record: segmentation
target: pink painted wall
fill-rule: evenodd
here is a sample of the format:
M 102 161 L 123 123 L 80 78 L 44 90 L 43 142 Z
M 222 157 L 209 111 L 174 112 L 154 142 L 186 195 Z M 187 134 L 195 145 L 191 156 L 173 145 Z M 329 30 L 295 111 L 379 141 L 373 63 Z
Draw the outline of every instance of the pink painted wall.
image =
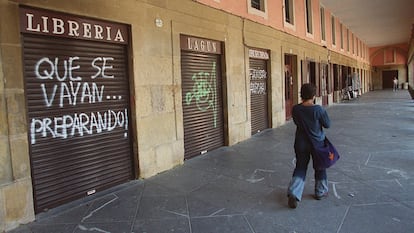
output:
M 247 1 L 243 0 L 221 0 L 217 1 L 213 0 L 198 0 L 196 1 L 215 8 L 223 10 L 227 12 L 234 12 L 234 14 L 238 15 L 244 11 L 247 13 Z
M 407 63 L 407 58 L 406 54 L 408 54 L 408 45 L 404 44 L 398 44 L 396 45 L 370 48 L 369 51 L 371 59 L 371 65 L 374 66 L 397 65 L 403 65 Z M 394 59 L 392 59 L 392 53 L 396 53 Z
M 277 14 L 269 14 L 268 10 L 268 16 L 267 20 L 262 17 L 253 14 L 249 14 L 247 8 L 248 10 L 247 0 L 217 0 L 219 1 L 213 0 L 197 0 L 197 2 L 219 9 L 251 20 L 265 25 L 271 26 L 278 29 L 282 28 L 283 19 L 283 15 Z M 267 9 L 282 9 L 282 1 L 276 1 L 272 0 L 267 2 Z
M 312 0 L 313 35 L 308 36 L 306 32 L 305 0 L 298 0 L 294 1 L 294 26 L 285 26 L 284 19 L 283 4 L 284 0 L 267 0 L 267 19 L 253 14 L 248 13 L 248 0 L 195 0 L 198 2 L 230 13 L 274 28 L 285 32 L 316 44 L 325 45 L 331 50 L 347 56 L 353 57 L 359 60 L 369 61 L 369 55 L 365 45 L 357 47 L 360 43 L 360 40 L 354 36 L 354 52 L 352 49 L 352 31 L 349 31 L 349 52 L 347 48 L 347 29 L 346 25 L 342 25 L 343 33 L 343 49 L 341 49 L 340 30 L 340 20 L 335 17 L 336 45 L 332 46 L 331 14 L 330 10 L 324 7 L 325 9 L 325 20 L 326 42 L 322 42 L 321 33 L 321 27 L 320 4 L 319 0 Z M 361 50 L 365 50 L 364 54 Z

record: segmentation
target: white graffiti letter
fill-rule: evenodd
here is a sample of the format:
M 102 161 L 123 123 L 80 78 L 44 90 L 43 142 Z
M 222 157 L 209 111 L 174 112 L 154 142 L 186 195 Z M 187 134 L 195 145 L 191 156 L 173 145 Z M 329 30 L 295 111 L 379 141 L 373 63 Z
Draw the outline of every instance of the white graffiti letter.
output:
M 45 137 L 47 137 L 47 132 L 51 133 L 53 138 L 57 137 L 56 136 L 53 129 L 49 126 L 52 124 L 52 120 L 49 118 L 44 118 L 43 121 L 43 127 L 44 127 L 42 132 L 42 136 Z
M 77 114 L 78 113 L 75 113 L 73 118 L 73 122 L 72 127 L 71 136 L 74 136 L 75 134 L 75 130 L 78 130 L 79 135 L 82 136 L 83 136 L 83 134 L 82 127 L 81 127 L 79 118 Z
M 54 71 L 55 69 L 56 78 L 60 81 L 64 81 L 66 79 L 67 75 L 67 62 L 65 59 L 63 63 L 64 69 L 64 73 L 63 77 L 60 77 L 59 74 L 58 69 L 59 71 L 58 67 L 59 59 L 57 56 L 55 59 L 55 67 Z
M 95 113 L 91 113 L 90 120 L 90 131 L 93 132 L 93 127 L 97 128 L 96 129 L 96 132 L 99 133 L 103 132 L 102 131 L 102 127 L 101 129 L 100 124 L 98 124 Z
M 107 61 L 114 61 L 114 58 L 110 57 L 105 57 L 103 58 L 102 73 L 102 77 L 105 78 L 114 78 L 114 75 L 106 75 L 105 72 L 106 69 L 113 69 L 113 66 L 112 65 L 108 65 L 107 67 L 106 63 L 107 65 Z
M 108 122 L 107 119 L 107 112 L 105 112 L 103 118 L 102 115 L 99 111 L 97 114 L 98 114 L 98 122 L 100 126 L 98 127 L 104 130 L 108 129 L 107 128 L 108 123 L 106 122 Z
M 79 113 L 80 124 L 82 128 L 82 130 L 85 130 L 88 134 L 92 134 L 92 128 L 88 129 L 87 125 L 89 124 L 89 116 L 87 114 L 83 113 L 81 113 L 80 115 Z
M 31 125 L 31 143 L 32 145 L 36 143 L 36 133 L 42 132 L 43 128 L 43 125 L 41 120 L 33 119 L 32 118 Z M 38 129 L 37 127 L 36 129 L 36 125 L 39 125 Z
M 117 113 L 118 126 L 121 127 L 123 127 L 125 122 L 125 120 L 124 113 L 120 111 Z M 122 121 L 121 119 L 122 117 Z
M 97 69 L 97 73 L 96 71 L 95 75 L 91 76 L 92 79 L 94 79 L 100 75 L 102 75 L 102 78 L 114 78 L 114 75 L 107 75 L 106 76 L 105 71 L 109 69 L 113 69 L 113 66 L 111 65 L 107 65 L 108 63 L 108 61 L 114 61 L 114 58 L 112 57 L 96 57 L 92 62 L 92 67 Z M 96 64 L 99 61 L 103 61 L 102 64 L 102 68 Z
M 91 103 L 95 101 L 91 99 L 93 98 L 91 97 L 93 97 L 91 93 L 90 88 L 88 84 L 88 83 L 85 82 L 82 87 L 82 90 L 81 103 L 84 103 L 85 99 L 85 98 L 89 98 L 89 103 Z
M 67 132 L 69 128 L 71 128 L 73 125 L 74 120 L 73 119 L 71 115 L 65 115 L 61 118 L 63 118 L 62 123 L 65 128 L 64 132 L 66 133 L 63 135 L 61 135 L 65 138 L 69 137 L 68 136 Z M 73 134 L 72 135 L 73 137 Z
M 91 64 L 93 68 L 96 68 L 98 70 L 95 75 L 91 76 L 92 79 L 94 79 L 100 74 L 101 70 L 102 69 L 98 66 L 94 64 L 98 61 L 100 61 L 103 59 L 100 57 L 96 57 L 92 62 L 92 64 Z
M 66 139 L 67 137 L 67 130 L 64 120 L 63 122 L 63 117 L 54 117 L 54 130 L 56 137 L 60 137 Z
M 104 85 L 101 86 L 101 90 L 99 92 L 99 89 L 96 83 L 92 83 L 92 95 L 94 96 L 94 100 L 95 100 L 95 96 L 97 97 L 98 101 L 98 102 L 102 102 L 103 98 Z
M 128 115 L 127 108 L 125 108 L 125 130 L 128 130 L 129 129 L 128 122 Z
M 70 81 L 71 94 L 73 97 L 73 103 L 71 103 L 75 106 L 76 106 L 77 100 L 77 95 L 80 88 L 81 83 L 77 82 L 76 90 L 75 88 L 74 90 L 74 86 L 72 81 Z
M 44 57 L 37 62 L 35 66 L 35 74 L 38 79 L 53 79 L 52 74 L 53 76 L 54 70 L 54 66 L 52 62 L 51 62 L 49 58 L 45 57 Z M 39 71 L 41 64 L 44 63 L 44 62 L 48 64 L 50 69 L 51 70 L 45 69 L 43 70 L 43 74 L 45 75 L 41 75 Z
M 111 131 L 116 128 L 117 124 L 117 115 L 114 111 L 110 110 L 108 110 L 108 126 L 107 130 L 110 131 Z M 113 116 L 113 124 L 112 126 L 112 121 L 111 116 Z
M 60 98 L 60 102 L 59 106 L 62 107 L 63 107 L 63 104 L 64 98 L 68 98 L 69 105 L 70 104 L 72 104 L 72 98 L 71 98 L 72 96 L 67 85 L 65 84 L 67 83 L 62 82 L 61 85 Z M 65 93 L 66 91 L 66 95 Z
M 70 80 L 74 81 L 78 81 L 82 80 L 82 78 L 78 76 L 77 77 L 73 77 L 72 71 L 75 70 L 80 69 L 80 65 L 74 66 L 73 65 L 73 61 L 75 60 L 79 60 L 79 57 L 75 56 L 77 57 L 70 57 L 69 60 L 69 76 Z
M 51 96 L 49 99 L 47 93 L 47 87 L 46 89 L 45 84 L 42 83 L 41 86 L 45 102 L 47 107 L 51 107 L 53 103 L 53 99 L 54 100 L 57 89 L 57 85 L 55 84 L 53 88 L 53 90 L 51 94 Z

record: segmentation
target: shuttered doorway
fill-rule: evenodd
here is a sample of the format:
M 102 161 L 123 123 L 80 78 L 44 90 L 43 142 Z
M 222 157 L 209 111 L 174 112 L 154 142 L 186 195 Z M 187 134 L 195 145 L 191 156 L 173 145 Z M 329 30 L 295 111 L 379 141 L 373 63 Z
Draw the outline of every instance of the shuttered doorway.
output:
M 132 179 L 132 155 L 131 138 L 128 119 L 130 113 L 128 71 L 126 56 L 126 45 L 82 40 L 24 34 L 23 39 L 24 74 L 26 89 L 29 133 L 30 153 L 36 214 L 68 202 L 125 182 Z
M 222 85 L 220 55 L 216 53 L 198 52 L 186 50 L 181 50 L 182 95 L 183 116 L 184 130 L 184 136 L 185 158 L 187 159 L 217 148 L 224 145 L 224 129 Z M 201 43 L 202 39 L 194 39 L 197 41 Z
M 253 135 L 265 129 L 269 128 L 268 94 L 267 62 L 268 56 L 266 52 L 261 50 L 251 49 L 249 51 L 250 61 L 249 59 L 250 75 L 250 88 L 251 110 L 251 134 Z

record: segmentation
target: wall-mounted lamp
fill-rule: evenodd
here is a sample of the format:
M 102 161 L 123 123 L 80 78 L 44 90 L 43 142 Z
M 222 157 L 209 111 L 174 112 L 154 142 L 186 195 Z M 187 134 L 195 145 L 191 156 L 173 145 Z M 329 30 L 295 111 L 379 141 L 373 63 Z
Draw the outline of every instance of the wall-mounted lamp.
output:
M 163 23 L 162 19 L 158 18 L 156 18 L 155 21 L 155 25 L 158 27 L 163 27 Z

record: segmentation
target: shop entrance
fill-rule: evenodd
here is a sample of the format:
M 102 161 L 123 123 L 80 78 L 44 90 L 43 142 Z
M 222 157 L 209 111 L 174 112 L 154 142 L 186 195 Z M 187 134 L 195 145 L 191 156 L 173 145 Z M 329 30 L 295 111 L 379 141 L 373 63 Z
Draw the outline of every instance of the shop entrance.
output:
M 54 30 L 43 30 L 39 32 L 29 30 L 31 25 L 25 25 L 28 20 L 22 20 L 23 57 L 25 88 L 27 107 L 31 167 L 35 208 L 36 214 L 128 181 L 133 179 L 132 149 L 130 123 L 129 82 L 127 60 L 128 29 L 126 25 L 86 19 L 77 16 L 28 8 L 20 8 L 21 18 L 30 15 L 34 25 L 44 19 L 55 17 L 75 23 L 86 23 L 101 27 L 110 27 L 117 30 L 124 41 L 108 41 L 104 42 L 79 38 L 68 38 L 63 34 L 57 35 L 49 34 Z M 106 38 L 113 38 L 108 34 Z
M 285 54 L 284 58 L 285 58 L 284 76 L 285 80 L 285 106 L 286 120 L 287 120 L 291 119 L 292 115 L 292 110 L 294 102 L 294 92 L 295 86 L 297 89 L 297 79 L 298 81 L 297 74 L 297 56 L 295 55 Z
M 185 160 L 198 155 L 220 147 L 224 145 L 224 135 L 223 94 L 221 69 L 221 42 L 212 40 L 181 35 L 181 64 L 182 86 L 182 103 L 183 111 Z

